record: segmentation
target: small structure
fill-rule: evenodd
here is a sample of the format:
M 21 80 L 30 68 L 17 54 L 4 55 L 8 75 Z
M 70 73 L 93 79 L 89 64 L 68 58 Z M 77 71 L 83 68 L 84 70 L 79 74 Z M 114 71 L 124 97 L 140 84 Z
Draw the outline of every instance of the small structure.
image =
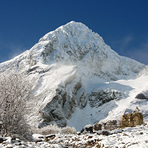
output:
M 139 108 L 137 111 L 137 107 L 136 109 L 133 113 L 129 114 L 126 114 L 122 116 L 121 127 L 121 128 L 130 127 L 135 127 L 135 126 L 143 124 L 143 117 L 142 113 L 139 112 Z
M 137 106 L 134 112 L 140 112 L 140 110 Z

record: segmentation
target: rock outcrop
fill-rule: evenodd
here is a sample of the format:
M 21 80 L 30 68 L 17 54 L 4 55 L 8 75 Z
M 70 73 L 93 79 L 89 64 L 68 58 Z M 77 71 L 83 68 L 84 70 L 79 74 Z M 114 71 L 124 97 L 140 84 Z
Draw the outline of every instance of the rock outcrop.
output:
M 107 121 L 107 122 L 102 124 L 102 129 L 105 130 L 103 129 L 107 130 L 111 130 L 109 131 L 114 130 L 121 127 L 121 122 L 116 120 L 109 120 L 111 121 Z
M 137 94 L 135 98 L 138 99 L 144 99 L 148 100 L 148 98 L 145 94 L 141 93 L 138 93 L 140 94 Z
M 107 89 L 109 90 L 102 90 L 93 92 L 89 95 L 88 96 L 89 103 L 91 107 L 97 107 L 101 106 L 101 105 L 106 103 L 112 100 L 120 100 L 123 96 L 121 95 L 124 95 L 120 92 L 118 91 L 114 91 Z
M 77 93 L 81 87 L 81 82 L 79 81 L 75 83 L 73 87 L 71 87 L 71 91 L 72 95 L 71 96 L 66 92 L 66 88 L 58 87 L 60 88 L 56 89 L 56 95 L 52 98 L 51 102 L 50 102 L 41 110 L 40 111 L 41 117 L 42 115 L 43 121 L 39 126 L 40 127 L 42 127 L 51 124 L 56 124 L 61 127 L 65 127 L 67 123 L 66 124 L 68 117 L 69 119 L 71 115 L 74 111 L 76 105 L 77 106 L 81 103 L 81 108 L 84 108 L 87 102 L 86 101 L 82 101 L 82 104 L 81 101 L 79 100 L 77 100 L 76 95 L 77 97 Z M 82 97 L 84 96 L 79 96 Z
M 107 130 L 111 131 L 121 127 L 121 121 L 113 120 L 109 120 L 109 121 L 102 123 L 95 123 L 93 126 L 93 131 L 95 132 L 96 131 L 103 130 Z
M 122 116 L 121 127 L 121 128 L 130 127 L 135 127 L 135 126 L 143 124 L 143 117 L 142 113 L 136 112 L 134 112 L 130 114 L 126 114 Z

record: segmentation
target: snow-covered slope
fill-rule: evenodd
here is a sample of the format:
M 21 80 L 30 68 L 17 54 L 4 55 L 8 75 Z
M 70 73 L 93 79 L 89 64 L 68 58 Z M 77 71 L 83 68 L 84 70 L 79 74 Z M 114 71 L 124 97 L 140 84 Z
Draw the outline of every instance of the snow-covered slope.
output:
M 119 76 L 130 76 L 136 73 L 141 69 L 141 65 L 137 62 L 127 58 L 123 57 L 121 57 L 115 52 L 107 45 L 105 44 L 102 38 L 98 34 L 93 32 L 87 27 L 84 24 L 75 22 L 72 22 L 60 27 L 54 31 L 50 32 L 40 39 L 38 43 L 31 49 L 30 54 L 31 60 L 31 64 L 38 63 L 38 62 L 52 64 L 50 63 L 58 62 L 62 62 L 67 65 L 68 64 L 73 64 L 78 66 L 80 72 L 86 75 L 91 74 L 106 78 L 115 79 L 119 78 Z M 135 66 L 136 63 L 136 68 Z
M 147 76 L 142 75 L 137 78 L 139 74 L 145 67 L 145 65 L 128 58 L 120 56 L 107 45 L 104 42 L 102 38 L 98 34 L 93 32 L 86 26 L 84 24 L 73 21 L 58 28 L 54 31 L 48 33 L 40 39 L 38 43 L 34 45 L 31 49 L 25 52 L 11 60 L 0 64 L 0 72 L 11 72 L 9 71 L 25 72 L 28 76 L 35 86 L 33 92 L 34 96 L 28 103 L 28 107 L 31 106 L 31 111 L 28 116 L 28 119 L 31 125 L 38 126 L 42 126 L 48 124 L 55 123 L 62 127 L 67 125 L 74 126 L 79 130 L 87 124 L 91 124 L 99 121 L 107 117 L 110 118 L 112 114 L 107 115 L 113 109 L 113 117 L 119 116 L 129 107 L 134 95 L 142 90 L 147 85 L 145 84 L 140 88 L 141 82 L 147 80 Z

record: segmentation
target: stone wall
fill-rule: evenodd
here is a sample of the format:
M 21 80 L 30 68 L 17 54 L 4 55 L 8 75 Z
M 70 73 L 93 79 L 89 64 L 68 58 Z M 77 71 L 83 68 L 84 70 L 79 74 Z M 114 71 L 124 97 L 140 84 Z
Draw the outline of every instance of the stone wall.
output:
M 130 127 L 135 127 L 135 126 L 143 124 L 143 117 L 142 113 L 136 112 L 134 112 L 130 114 L 126 114 L 122 116 L 121 127 L 121 128 Z
M 103 130 L 110 130 L 110 131 L 121 127 L 121 121 L 113 120 L 109 120 L 111 121 L 108 121 L 104 123 L 97 123 L 93 125 L 93 129 L 94 131 Z

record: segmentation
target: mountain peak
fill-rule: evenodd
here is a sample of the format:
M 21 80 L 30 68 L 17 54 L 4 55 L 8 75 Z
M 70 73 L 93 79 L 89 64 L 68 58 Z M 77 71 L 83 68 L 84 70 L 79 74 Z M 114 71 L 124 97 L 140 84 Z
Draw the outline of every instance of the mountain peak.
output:
M 33 46 L 30 51 L 26 52 L 26 54 L 23 54 L 14 60 L 11 60 L 11 63 L 17 63 L 16 60 L 20 62 L 25 59 L 25 60 L 30 67 L 40 63 L 49 65 L 55 63 L 69 64 L 77 66 L 79 70 L 79 73 L 94 75 L 108 79 L 116 80 L 117 79 L 133 75 L 137 75 L 140 70 L 143 69 L 144 65 L 128 58 L 122 57 L 120 56 L 107 45 L 106 45 L 104 41 L 100 35 L 94 32 L 85 25 L 79 22 L 72 21 L 60 27 L 55 30 L 48 33 L 41 38 L 38 43 Z M 2 65 L 5 67 L 5 64 Z
M 68 24 L 63 25 L 57 29 L 62 28 L 69 28 L 67 27 L 74 28 L 76 30 L 81 28 L 82 30 L 82 28 L 85 29 L 89 29 L 86 25 L 80 22 L 71 21 L 67 23 Z
M 127 79 L 134 79 L 145 66 L 142 64 L 128 58 L 120 56 L 107 45 L 105 43 L 103 39 L 98 34 L 93 32 L 86 26 L 84 24 L 72 21 L 48 33 L 40 39 L 40 41 L 27 51 L 7 62 L 0 64 L 0 72 L 6 72 L 6 74 L 12 71 L 16 71 L 19 73 L 26 72 L 27 77 L 34 85 L 32 92 L 35 96 L 27 101 L 28 107 L 30 112 L 27 116 L 30 125 L 42 127 L 40 126 L 52 123 L 55 123 L 60 126 L 75 124 L 74 126 L 80 128 L 88 123 L 97 122 L 101 119 L 105 118 L 110 111 L 117 106 L 116 100 L 124 98 L 126 94 L 130 94 L 130 90 L 135 88 L 135 82 Z M 145 79 L 142 78 L 137 80 L 136 85 L 142 88 L 135 91 L 139 92 L 147 85 L 144 85 Z M 125 81 L 116 81 L 116 80 L 126 79 Z M 125 94 L 121 93 L 126 90 Z M 135 96 L 132 96 L 130 100 Z M 115 117 L 118 114 L 114 114 Z M 77 123 L 81 123 L 78 126 Z M 118 110 L 120 114 L 120 110 Z
M 51 39 L 51 36 L 57 34 L 62 34 L 75 36 L 79 35 L 80 36 L 87 32 L 92 32 L 87 26 L 80 22 L 79 22 L 72 21 L 68 23 L 59 27 L 55 30 L 48 33 L 39 40 L 40 41 L 48 40 Z
M 83 26 L 88 27 L 86 25 L 80 22 L 72 21 L 69 22 L 63 26 L 66 26 L 71 25 L 76 26 Z
M 118 78 L 116 77 L 119 76 L 127 76 L 134 72 L 135 73 L 137 73 L 142 65 L 142 64 L 139 63 L 133 60 L 123 57 L 119 56 L 116 52 L 111 49 L 110 46 L 106 45 L 104 41 L 100 35 L 94 32 L 85 25 L 79 22 L 76 22 L 72 21 L 62 26 L 53 31 L 50 32 L 43 36 L 36 45 L 32 48 L 30 53 L 31 57 L 35 57 L 35 63 L 39 62 L 44 63 L 54 63 L 58 62 L 63 63 L 68 63 L 73 65 L 77 65 L 81 72 L 82 68 L 83 69 L 82 73 L 92 73 L 96 75 L 109 77 L 111 76 L 113 80 Z M 133 66 L 135 65 L 135 62 L 137 66 Z

